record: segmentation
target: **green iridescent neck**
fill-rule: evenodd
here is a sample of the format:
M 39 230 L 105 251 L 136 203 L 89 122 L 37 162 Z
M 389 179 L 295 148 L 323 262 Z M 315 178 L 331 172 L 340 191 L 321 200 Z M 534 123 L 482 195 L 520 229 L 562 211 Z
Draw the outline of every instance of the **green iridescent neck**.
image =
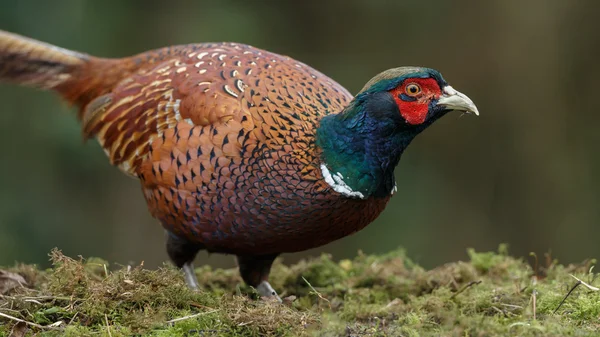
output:
M 317 131 L 317 145 L 322 149 L 322 159 L 321 168 L 324 178 L 334 190 L 349 197 L 364 199 L 370 197 L 384 197 L 392 193 L 395 186 L 394 169 L 398 163 L 401 155 L 404 150 L 420 130 L 413 128 L 403 128 L 399 113 L 388 113 L 391 108 L 397 111 L 397 107 L 392 100 L 385 96 L 388 93 L 382 93 L 359 96 L 341 113 L 329 115 L 323 118 Z

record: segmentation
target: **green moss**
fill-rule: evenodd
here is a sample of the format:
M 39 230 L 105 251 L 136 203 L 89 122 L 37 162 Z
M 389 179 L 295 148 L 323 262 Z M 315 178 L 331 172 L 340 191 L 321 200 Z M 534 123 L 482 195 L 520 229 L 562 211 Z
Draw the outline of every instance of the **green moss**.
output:
M 476 252 L 472 247 L 466 250 L 469 256 L 471 264 L 479 271 L 483 273 L 487 273 L 490 269 L 498 267 L 506 258 L 506 255 L 498 254 L 494 252 Z
M 272 269 L 272 283 L 286 299 L 283 304 L 258 299 L 254 290 L 243 285 L 236 271 L 202 267 L 197 270 L 203 289 L 199 292 L 190 291 L 185 285 L 180 272 L 169 266 L 149 271 L 141 266 L 109 268 L 108 262 L 98 259 L 72 259 L 55 250 L 51 254 L 53 268 L 43 271 L 28 265 L 18 265 L 6 271 L 21 275 L 32 288 L 18 287 L 0 297 L 0 312 L 44 327 L 29 326 L 28 333 L 44 336 L 211 336 L 405 336 L 456 335 L 466 336 L 513 335 L 525 336 L 594 335 L 600 327 L 600 293 L 579 285 L 561 305 L 566 294 L 577 282 L 570 274 L 592 285 L 595 281 L 591 259 L 579 265 L 564 266 L 550 260 L 536 272 L 524 261 L 509 256 L 504 245 L 498 253 L 467 251 L 471 261 L 450 263 L 431 270 L 426 270 L 413 263 L 401 249 L 381 256 L 359 254 L 355 259 L 337 262 L 327 255 L 288 267 L 277 260 Z M 24 329 L 12 319 L 0 317 L 0 336 L 9 335 L 13 329 Z

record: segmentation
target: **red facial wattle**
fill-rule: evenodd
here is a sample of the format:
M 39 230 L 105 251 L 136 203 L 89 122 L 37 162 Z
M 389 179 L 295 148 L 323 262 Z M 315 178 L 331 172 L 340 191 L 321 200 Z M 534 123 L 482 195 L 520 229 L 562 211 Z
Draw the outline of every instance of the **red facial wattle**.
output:
M 429 109 L 429 104 L 432 98 L 438 98 L 441 94 L 441 90 L 436 80 L 432 78 L 411 78 L 403 81 L 403 83 L 399 86 L 390 91 L 399 109 L 399 111 L 406 122 L 412 125 L 417 125 L 421 124 L 426 120 Z M 407 91 L 407 86 L 412 84 L 417 84 L 420 88 L 420 92 L 414 95 Z

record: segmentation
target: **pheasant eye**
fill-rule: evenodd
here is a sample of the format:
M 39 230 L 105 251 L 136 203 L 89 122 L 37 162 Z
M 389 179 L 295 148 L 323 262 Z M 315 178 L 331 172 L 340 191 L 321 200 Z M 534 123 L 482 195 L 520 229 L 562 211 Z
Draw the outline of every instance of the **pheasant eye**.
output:
M 422 90 L 420 86 L 418 84 L 414 83 L 410 83 L 405 87 L 405 91 L 407 95 L 411 96 L 415 96 L 419 94 Z

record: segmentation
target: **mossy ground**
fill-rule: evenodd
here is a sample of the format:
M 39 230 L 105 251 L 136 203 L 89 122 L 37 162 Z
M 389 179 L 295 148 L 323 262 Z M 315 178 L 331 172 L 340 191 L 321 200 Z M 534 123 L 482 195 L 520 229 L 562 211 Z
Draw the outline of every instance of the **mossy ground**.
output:
M 593 260 L 576 265 L 563 266 L 547 258 L 542 267 L 532 268 L 526 260 L 509 257 L 502 246 L 498 252 L 479 253 L 469 250 L 470 261 L 451 263 L 428 271 L 411 262 L 401 249 L 382 256 L 358 255 L 355 259 L 336 262 L 326 255 L 290 266 L 277 261 L 273 268 L 271 282 L 284 298 L 284 304 L 258 299 L 252 289 L 243 286 L 236 270 L 225 270 L 203 267 L 196 270 L 204 290 L 197 292 L 188 290 L 179 271 L 169 266 L 153 271 L 138 267 L 109 268 L 107 263 L 98 259 L 71 259 L 54 250 L 51 254 L 53 268 L 43 271 L 27 264 L 7 269 L 0 277 L 0 292 L 0 336 L 132 336 L 449 336 L 489 336 L 508 335 L 531 336 L 578 336 L 597 335 L 600 330 L 600 292 L 582 285 L 575 289 L 558 310 L 559 305 L 567 293 L 577 282 L 570 274 L 589 284 L 594 284 Z M 17 286 L 10 290 L 10 282 L 20 275 L 32 288 Z

